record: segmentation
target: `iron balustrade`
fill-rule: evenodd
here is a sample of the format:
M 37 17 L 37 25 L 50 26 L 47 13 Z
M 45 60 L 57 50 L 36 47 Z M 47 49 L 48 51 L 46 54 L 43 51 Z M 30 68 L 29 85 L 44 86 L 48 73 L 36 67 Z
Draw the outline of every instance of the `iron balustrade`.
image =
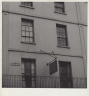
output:
M 60 88 L 61 81 L 60 83 L 61 80 L 60 77 L 48 76 L 36 76 L 36 79 L 35 86 L 30 87 L 33 88 Z M 23 86 L 23 84 L 22 75 L 11 75 L 3 74 L 2 77 L 2 87 L 5 88 L 3 87 L 8 88 L 24 88 L 25 87 L 26 89 L 26 86 Z M 73 77 L 71 79 L 73 85 L 72 88 L 87 88 L 87 78 Z M 67 82 L 67 79 L 66 80 Z

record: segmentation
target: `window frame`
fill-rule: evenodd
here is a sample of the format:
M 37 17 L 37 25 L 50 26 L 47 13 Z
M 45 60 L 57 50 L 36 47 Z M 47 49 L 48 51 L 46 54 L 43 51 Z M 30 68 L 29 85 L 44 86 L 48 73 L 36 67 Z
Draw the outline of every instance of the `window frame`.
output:
M 31 19 L 21 18 L 21 43 L 31 44 L 36 45 L 35 41 L 34 30 L 34 20 Z M 26 25 L 23 25 L 22 22 L 24 21 L 27 22 L 25 21 L 32 22 L 32 27 L 33 31 L 28 31 L 29 32 L 29 36 L 26 36 L 26 31 L 27 33 L 26 29 Z M 22 27 L 23 26 L 25 26 L 25 31 L 24 29 L 25 35 L 25 36 L 22 35 L 22 30 L 23 32 Z M 22 41 L 22 37 L 24 37 L 25 37 L 25 41 Z M 32 32 L 33 36 L 32 37 L 30 36 L 30 32 Z M 26 41 L 26 37 L 27 37 L 29 38 L 29 41 Z M 33 42 L 30 42 L 30 38 L 31 38 L 33 39 Z M 31 27 L 30 25 L 29 27 Z M 28 25 L 27 24 L 27 26 L 28 26 Z
M 27 66 L 25 65 L 28 61 L 30 64 L 30 69 L 27 70 L 30 70 L 31 76 L 30 74 L 31 78 L 35 78 L 35 80 L 33 80 L 30 82 L 32 83 L 32 81 L 35 81 L 35 87 L 32 87 L 32 84 L 31 87 L 29 88 L 35 88 L 36 87 L 36 59 L 28 58 L 21 58 L 21 65 L 23 61 L 24 67 L 24 73 L 22 73 L 22 82 L 26 80 L 23 80 L 24 75 L 25 77 L 26 71 L 25 73 L 26 69 L 25 67 Z M 30 62 L 34 62 L 34 69 L 31 69 L 31 65 L 32 63 Z M 31 70 L 34 70 L 34 76 L 32 75 Z M 22 68 L 21 69 L 22 71 Z
M 21 2 L 20 5 L 20 7 L 31 8 L 29 9 L 34 9 L 33 4 L 33 2 Z M 32 6 L 24 5 L 21 3 L 32 3 Z
M 65 10 L 65 3 L 63 2 L 54 2 L 54 12 L 57 13 L 66 15 Z M 63 3 L 62 6 L 63 4 L 63 8 L 61 7 L 55 6 L 55 3 Z M 61 12 L 56 11 L 55 8 L 63 9 L 63 11 Z
M 68 77 L 66 77 L 67 80 L 68 81 L 71 83 L 71 87 L 66 87 L 68 88 L 72 88 L 73 87 L 72 74 L 72 69 L 71 62 L 69 61 L 58 61 L 59 63 L 59 70 L 60 82 L 65 82 L 66 80 L 64 78 L 63 80 L 63 75 Z M 66 67 L 63 68 L 63 65 L 66 65 L 67 66 L 66 69 L 67 73 L 63 72 L 63 69 Z M 67 69 L 68 69 L 68 65 L 69 67 L 70 72 L 68 73 Z M 61 67 L 61 72 L 60 73 L 60 69 Z M 63 87 L 59 86 L 62 88 L 65 88 Z M 65 64 L 62 64 L 63 63 Z M 62 66 L 61 66 L 61 65 L 62 65 Z
M 56 34 L 59 34 L 57 32 L 57 28 L 64 28 L 65 30 L 65 37 L 61 37 L 57 35 L 57 47 L 70 48 L 69 46 L 67 33 L 67 26 L 62 24 L 56 24 Z M 65 40 L 66 45 L 59 45 L 58 42 L 58 38 L 61 38 Z M 62 33 L 62 35 L 63 35 L 63 34 Z

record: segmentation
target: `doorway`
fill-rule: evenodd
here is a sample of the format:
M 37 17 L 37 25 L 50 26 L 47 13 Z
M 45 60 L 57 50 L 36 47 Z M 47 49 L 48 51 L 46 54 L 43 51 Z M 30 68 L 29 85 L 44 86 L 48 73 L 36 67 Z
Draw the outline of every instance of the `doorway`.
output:
M 60 87 L 63 88 L 72 88 L 73 86 L 72 80 L 71 67 L 71 62 L 69 62 L 59 61 L 59 67 L 60 81 Z
M 35 88 L 36 86 L 36 70 L 35 59 L 24 59 L 23 57 L 22 61 L 23 67 L 24 65 L 23 70 L 24 70 L 22 74 L 23 74 L 22 77 L 23 78 L 25 79 L 22 79 L 25 87 L 28 88 Z

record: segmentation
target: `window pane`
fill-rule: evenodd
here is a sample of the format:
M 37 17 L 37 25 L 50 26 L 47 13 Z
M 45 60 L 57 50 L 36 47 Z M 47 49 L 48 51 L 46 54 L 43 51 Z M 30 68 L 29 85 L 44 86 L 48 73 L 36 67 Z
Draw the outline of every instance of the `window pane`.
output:
M 26 31 L 29 31 L 29 27 L 27 25 L 26 27 Z
M 33 42 L 33 38 L 30 38 L 30 42 Z
M 60 2 L 56 2 L 55 5 L 55 6 L 63 8 L 64 6 L 63 7 L 64 3 Z
M 59 32 L 62 32 L 62 28 L 59 28 Z
M 63 37 L 66 37 L 65 33 L 63 31 Z
M 60 35 L 58 31 L 57 33 L 57 37 L 61 36 Z
M 22 31 L 22 36 L 25 36 L 25 31 Z
M 58 12 L 58 8 L 55 8 L 55 11 Z
M 28 6 L 32 7 L 32 2 L 21 2 L 21 5 Z
M 24 5 L 24 2 L 21 2 L 21 5 Z
M 30 74 L 33 76 L 35 76 L 35 73 Z
M 22 84 L 23 88 L 27 88 L 26 87 L 25 81 L 22 81 Z
M 32 30 L 33 32 L 33 27 L 29 27 L 31 32 Z
M 27 37 L 26 36 L 26 41 L 29 42 L 29 38 Z
M 63 68 L 62 73 L 67 73 L 67 67 L 63 67 L 62 70 Z
M 31 7 L 32 7 L 32 3 L 31 2 L 27 2 L 27 5 Z
M 30 37 L 33 37 L 33 32 L 30 32 Z
M 22 61 L 22 69 L 24 69 L 24 63 Z
M 57 3 L 57 7 L 61 7 L 61 3 Z
M 25 68 L 28 69 L 30 69 L 30 62 L 26 62 L 25 64 Z
M 59 32 L 59 37 L 63 37 L 63 33 L 61 32 Z
M 63 8 L 63 4 L 61 3 L 60 2 L 60 7 Z
M 22 69 L 22 73 L 25 73 L 24 70 L 25 69 Z
M 32 21 L 30 21 L 29 23 L 28 21 L 28 26 L 32 27 Z
M 22 79 L 24 82 L 25 80 L 25 76 L 23 74 Z
M 25 37 L 22 37 L 22 41 L 24 42 L 25 41 Z
M 59 28 L 57 26 L 56 30 L 57 28 L 57 32 L 59 32 Z
M 63 41 L 64 46 L 66 46 L 66 40 L 64 38 Z
M 22 26 L 22 30 L 25 30 L 25 26 Z
M 58 38 L 58 44 L 62 46 L 66 46 L 66 42 L 65 39 L 61 38 Z
M 30 70 L 26 69 L 25 73 L 26 71 L 26 75 L 31 75 L 30 72 Z
M 24 63 L 22 63 L 22 73 L 24 73 Z
M 67 66 L 67 73 L 70 73 L 70 68 L 71 67 Z
M 61 66 L 59 70 L 60 72 L 61 74 L 62 72 L 62 68 Z
M 26 36 L 29 36 L 29 32 L 26 32 Z
M 35 86 L 35 81 L 32 81 L 32 88 L 36 87 Z
M 60 8 L 60 12 L 63 12 L 63 9 Z
M 32 71 L 31 69 L 31 73 L 35 73 L 35 72 L 34 68 Z
M 64 43 L 64 42 L 62 38 L 60 38 L 60 43 L 63 47 Z
M 57 3 L 55 1 L 54 6 L 57 6 Z
M 36 64 L 32 63 L 31 64 L 31 69 L 35 69 L 35 66 L 34 65 Z
M 35 77 L 32 77 L 32 81 L 35 80 Z
M 22 25 L 27 25 L 27 22 L 24 20 L 22 20 Z
M 27 6 L 27 2 L 24 2 L 25 6 Z

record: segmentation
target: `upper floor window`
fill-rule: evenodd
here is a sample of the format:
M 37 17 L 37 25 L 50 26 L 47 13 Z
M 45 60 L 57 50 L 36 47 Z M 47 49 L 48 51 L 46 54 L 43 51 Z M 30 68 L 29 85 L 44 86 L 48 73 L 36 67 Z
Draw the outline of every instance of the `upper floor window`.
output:
M 64 2 L 56 2 L 54 3 L 55 11 L 55 12 L 62 13 L 64 13 L 65 12 L 64 7 Z
M 22 30 L 22 42 L 24 42 L 33 43 L 34 41 L 34 37 L 33 24 L 33 20 L 26 19 L 22 19 L 21 32 Z
M 21 2 L 21 5 L 24 6 L 33 7 L 33 3 L 31 2 Z
M 67 38 L 67 34 L 66 25 L 64 25 L 56 24 L 57 34 L 57 38 L 58 46 L 68 46 Z

